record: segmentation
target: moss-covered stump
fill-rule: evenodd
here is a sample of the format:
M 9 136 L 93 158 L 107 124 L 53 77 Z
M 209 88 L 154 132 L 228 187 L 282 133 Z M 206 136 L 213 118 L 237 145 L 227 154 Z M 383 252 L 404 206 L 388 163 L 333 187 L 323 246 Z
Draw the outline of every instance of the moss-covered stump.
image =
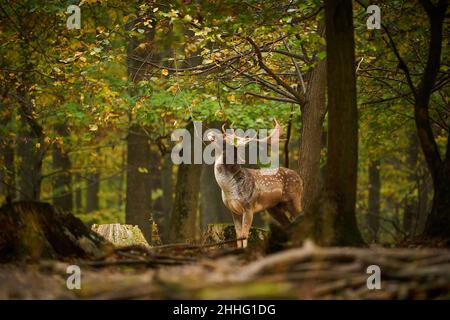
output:
M 149 247 L 149 245 L 138 226 L 129 225 L 125 224 L 115 224 L 104 224 L 98 225 L 94 224 L 91 229 L 109 241 L 117 247 L 126 247 L 130 246 L 141 245 Z
M 225 223 L 221 223 L 217 224 L 208 224 L 206 229 L 203 235 L 203 241 L 207 243 L 215 243 L 226 242 L 231 240 L 236 239 L 236 234 L 235 229 L 233 224 Z M 267 238 L 267 230 L 261 229 L 262 228 L 251 227 L 249 235 L 248 244 L 250 246 L 262 246 L 265 242 Z M 235 246 L 234 242 L 229 244 L 230 248 L 231 247 Z
M 4 262 L 45 259 L 83 258 L 84 259 L 97 258 L 111 252 L 113 248 L 111 244 L 93 232 L 71 213 L 59 210 L 47 203 L 23 201 L 5 205 L 0 208 L 0 261 Z

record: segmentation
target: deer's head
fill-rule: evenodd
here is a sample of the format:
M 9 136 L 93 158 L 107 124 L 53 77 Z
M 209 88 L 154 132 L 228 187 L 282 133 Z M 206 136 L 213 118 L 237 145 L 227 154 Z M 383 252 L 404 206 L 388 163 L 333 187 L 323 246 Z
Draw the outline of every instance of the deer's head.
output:
M 253 143 L 255 147 L 258 142 L 260 147 L 263 144 L 270 144 L 282 134 L 282 128 L 276 119 L 274 119 L 275 125 L 271 132 L 268 136 L 261 138 L 257 138 L 256 131 L 250 132 L 244 132 L 241 130 L 229 129 L 225 129 L 225 123 L 222 127 L 222 133 L 212 131 L 207 134 L 207 140 L 211 141 L 211 143 L 216 144 L 216 159 L 225 163 L 225 158 L 227 164 L 240 164 L 244 163 L 242 156 L 245 152 L 245 147 L 248 145 Z

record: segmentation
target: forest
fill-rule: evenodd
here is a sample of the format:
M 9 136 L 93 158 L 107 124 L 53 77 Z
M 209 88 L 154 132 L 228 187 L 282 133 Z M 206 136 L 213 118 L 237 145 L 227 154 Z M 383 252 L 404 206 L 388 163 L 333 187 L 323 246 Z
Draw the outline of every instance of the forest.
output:
M 447 0 L 127 0 L 1 0 L 0 11 L 0 299 L 450 299 L 450 109 L 449 12 Z

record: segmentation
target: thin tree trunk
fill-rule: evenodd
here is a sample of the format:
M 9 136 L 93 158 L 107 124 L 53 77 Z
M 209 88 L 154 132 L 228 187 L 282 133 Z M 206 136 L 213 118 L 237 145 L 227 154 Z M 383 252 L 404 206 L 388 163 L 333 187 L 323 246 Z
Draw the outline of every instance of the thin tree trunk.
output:
M 161 225 L 164 217 L 164 205 L 162 196 L 153 199 L 152 196 L 154 190 L 162 190 L 162 179 L 161 174 L 162 160 L 161 153 L 157 150 L 152 150 L 150 147 L 149 180 L 148 182 L 150 187 L 151 203 L 151 222 L 157 224 L 158 226 Z
M 100 173 L 96 172 L 88 174 L 87 178 L 86 199 L 86 213 L 99 210 L 99 205 L 100 177 Z
M 118 190 L 117 205 L 120 211 L 122 209 L 124 200 L 124 181 L 126 177 L 126 163 L 127 151 L 124 147 L 121 151 L 121 164 L 122 172 L 119 176 L 118 179 Z
M 0 132 L 0 191 L 5 197 L 6 201 L 11 201 L 15 199 L 16 188 L 15 183 L 15 173 L 14 160 L 15 156 L 13 144 L 13 138 L 4 132 Z M 5 111 L 4 115 L 0 118 L 0 122 L 1 130 L 6 127 L 11 120 L 11 111 Z
M 293 110 L 294 106 L 292 106 L 291 109 L 291 113 L 289 117 L 288 124 L 286 132 L 286 140 L 284 146 L 284 166 L 287 168 L 291 167 L 290 166 L 290 144 L 292 133 L 293 112 Z
M 82 207 L 82 191 L 80 186 L 81 178 L 78 172 L 76 175 L 75 173 L 75 179 L 77 186 L 75 189 L 75 208 L 76 212 L 80 213 L 83 212 Z
M 369 164 L 369 185 L 368 208 L 367 225 L 369 232 L 370 242 L 378 242 L 378 234 L 380 222 L 380 190 L 381 186 L 380 177 L 380 160 L 372 160 Z
M 173 165 L 171 158 L 170 153 L 168 153 L 163 157 L 163 161 L 161 173 L 161 181 L 163 193 L 164 222 L 160 228 L 162 230 L 161 234 L 163 235 L 163 241 L 165 242 L 169 240 L 169 233 L 170 227 L 169 229 L 170 215 L 172 210 L 173 204 L 173 179 L 172 175 Z
M 422 234 L 424 230 L 430 207 L 431 209 L 430 202 L 430 196 L 432 187 L 432 183 L 428 171 L 423 177 L 421 177 L 419 185 L 419 196 L 418 211 L 414 230 L 414 234 Z
M 64 145 L 54 143 L 52 152 L 53 166 L 53 170 L 58 171 L 53 182 L 53 201 L 54 205 L 64 210 L 72 212 L 73 208 L 72 194 L 71 167 L 71 162 L 67 150 L 64 150 Z M 64 139 L 70 135 L 66 124 L 58 124 L 54 126 L 56 134 Z
M 40 198 L 42 175 L 42 163 L 45 152 L 44 130 L 34 117 L 33 106 L 26 93 L 27 89 L 23 87 L 18 88 L 19 105 L 19 109 L 21 124 L 18 136 L 17 153 L 20 158 L 20 164 L 18 169 L 19 175 L 19 200 L 33 200 L 38 201 Z
M 409 140 L 410 142 L 407 149 L 407 158 L 408 170 L 409 172 L 408 177 L 409 181 L 415 185 L 418 180 L 417 172 L 418 166 L 417 167 L 419 152 L 419 143 L 417 138 L 417 134 L 415 132 L 410 135 Z M 416 198 L 406 197 L 404 203 L 403 224 L 403 228 L 406 234 L 413 235 L 414 226 L 415 224 L 415 218 L 418 212 L 418 199 Z M 412 193 L 416 190 L 411 190 Z

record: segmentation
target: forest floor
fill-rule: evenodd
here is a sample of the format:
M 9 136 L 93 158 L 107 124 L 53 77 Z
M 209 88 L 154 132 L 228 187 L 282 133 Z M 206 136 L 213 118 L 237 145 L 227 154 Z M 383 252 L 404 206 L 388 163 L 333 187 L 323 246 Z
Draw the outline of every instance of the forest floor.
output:
M 31 264 L 0 264 L 0 299 L 268 299 L 450 299 L 450 250 L 426 248 L 322 248 L 308 242 L 304 246 L 265 256 L 259 250 L 192 246 L 164 246 L 155 248 L 131 247 L 116 250 L 113 254 L 98 260 L 90 261 L 65 261 L 46 260 Z M 68 290 L 66 283 L 68 265 L 77 264 L 81 269 L 81 289 Z M 371 274 L 366 269 L 371 265 L 379 266 L 381 273 L 381 289 L 369 289 L 366 285 Z

